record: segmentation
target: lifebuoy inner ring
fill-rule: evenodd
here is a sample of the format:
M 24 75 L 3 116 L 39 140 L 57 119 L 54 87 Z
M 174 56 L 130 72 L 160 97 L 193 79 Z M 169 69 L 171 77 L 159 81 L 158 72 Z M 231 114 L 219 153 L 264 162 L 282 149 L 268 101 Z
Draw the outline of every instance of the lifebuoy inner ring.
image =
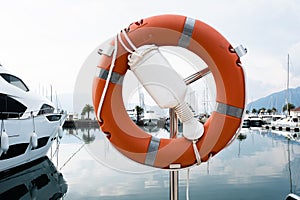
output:
M 201 157 L 202 162 L 207 161 L 209 157 L 214 155 L 223 149 L 232 139 L 236 134 L 240 126 L 245 105 L 245 80 L 239 57 L 228 41 L 220 34 L 210 26 L 198 20 L 178 15 L 161 15 L 144 19 L 131 24 L 125 31 L 134 45 L 138 47 L 145 45 L 154 44 L 158 46 L 179 46 L 187 49 L 193 52 L 204 60 L 212 74 L 216 83 L 216 99 L 217 105 L 215 110 L 204 125 L 205 132 L 196 144 Z M 119 41 L 111 39 L 110 48 L 101 49 L 101 57 L 98 67 L 98 72 L 93 82 L 93 102 L 95 111 L 99 110 L 98 121 L 103 132 L 106 133 L 109 140 L 120 152 L 129 158 L 137 162 L 159 168 L 169 169 L 176 165 L 182 168 L 191 166 L 196 163 L 196 159 L 192 145 L 192 142 L 182 137 L 169 139 L 157 138 L 143 131 L 131 121 L 125 109 L 122 97 L 122 83 L 124 75 L 128 69 L 127 58 L 129 54 L 127 50 L 123 48 Z M 112 73 L 109 73 L 112 64 L 114 65 Z M 100 110 L 99 108 L 100 101 L 103 101 Z M 105 98 L 101 99 L 103 93 L 105 93 Z M 124 39 L 124 33 L 119 35 Z M 125 46 L 131 46 L 127 42 Z M 117 45 L 118 49 L 113 48 Z

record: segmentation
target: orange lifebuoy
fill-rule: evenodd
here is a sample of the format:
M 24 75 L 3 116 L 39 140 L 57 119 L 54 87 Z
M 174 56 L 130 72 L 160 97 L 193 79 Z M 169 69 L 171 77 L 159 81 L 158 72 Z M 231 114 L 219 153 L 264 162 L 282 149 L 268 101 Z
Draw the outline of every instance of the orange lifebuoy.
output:
M 224 148 L 232 139 L 236 134 L 240 126 L 245 105 L 245 80 L 239 57 L 228 41 L 224 37 L 211 27 L 201 21 L 178 15 L 161 15 L 144 19 L 138 22 L 132 24 L 125 30 L 132 43 L 138 47 L 145 45 L 152 44 L 159 46 L 179 46 L 187 49 L 193 52 L 205 61 L 214 78 L 216 85 L 216 99 L 217 105 L 215 110 L 204 125 L 205 130 L 203 135 L 196 144 L 201 157 L 202 162 L 207 161 L 209 157 L 214 155 Z M 122 81 L 125 74 L 128 69 L 127 58 L 129 54 L 119 43 L 121 41 L 111 40 L 111 50 L 102 53 L 98 67 L 99 71 L 93 82 L 93 103 L 96 112 L 99 108 L 102 94 L 105 92 L 105 98 L 103 99 L 101 111 L 97 117 L 102 130 L 116 149 L 129 158 L 137 162 L 159 168 L 170 169 L 175 164 L 179 164 L 179 168 L 188 167 L 196 163 L 196 159 L 192 145 L 192 142 L 183 137 L 169 139 L 161 138 L 157 138 L 143 131 L 129 118 L 124 105 L 122 97 Z M 113 47 L 116 41 L 119 47 L 115 54 L 114 67 L 111 75 L 110 80 L 106 80 L 113 60 Z M 107 89 L 105 85 L 107 81 L 109 81 Z M 124 38 L 124 34 L 119 35 Z

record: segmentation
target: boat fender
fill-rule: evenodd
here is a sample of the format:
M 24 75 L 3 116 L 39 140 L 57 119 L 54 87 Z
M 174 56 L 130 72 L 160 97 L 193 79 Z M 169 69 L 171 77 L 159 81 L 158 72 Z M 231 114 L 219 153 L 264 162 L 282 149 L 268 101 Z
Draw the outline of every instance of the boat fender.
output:
M 1 150 L 5 153 L 8 151 L 9 147 L 9 139 L 7 134 L 5 130 L 2 130 L 1 135 Z
M 175 111 L 178 117 L 183 124 L 183 135 L 186 139 L 191 140 L 196 140 L 200 138 L 203 134 L 204 130 L 203 125 L 194 117 L 193 113 L 186 102 L 184 100 L 188 89 L 183 79 L 172 67 L 168 61 L 163 55 L 160 50 L 158 46 L 154 45 L 145 45 L 136 49 L 128 58 L 129 61 L 128 64 L 135 75 L 139 81 L 158 105 L 159 107 L 164 108 L 175 108 Z
M 35 132 L 32 132 L 30 138 L 30 143 L 33 148 L 36 148 L 38 146 L 38 142 L 37 135 Z

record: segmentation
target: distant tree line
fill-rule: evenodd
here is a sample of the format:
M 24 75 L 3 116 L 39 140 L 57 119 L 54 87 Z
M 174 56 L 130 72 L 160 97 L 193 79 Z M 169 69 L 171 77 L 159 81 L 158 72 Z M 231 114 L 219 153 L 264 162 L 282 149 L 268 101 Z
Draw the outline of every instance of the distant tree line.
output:
M 251 113 L 255 114 L 264 113 L 273 114 L 277 113 L 277 109 L 274 107 L 271 109 L 267 109 L 263 107 L 263 108 L 258 109 L 258 110 L 255 108 L 252 109 Z M 283 111 L 284 112 L 288 110 L 288 113 L 290 113 L 290 109 L 291 110 L 295 108 L 295 105 L 290 103 L 286 104 L 285 104 L 282 109 Z M 251 112 L 248 110 L 245 112 L 248 114 Z

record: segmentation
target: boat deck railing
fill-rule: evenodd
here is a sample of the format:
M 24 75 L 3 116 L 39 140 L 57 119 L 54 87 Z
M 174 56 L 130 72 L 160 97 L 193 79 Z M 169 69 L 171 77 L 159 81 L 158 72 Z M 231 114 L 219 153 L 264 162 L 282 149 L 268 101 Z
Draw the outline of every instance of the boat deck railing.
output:
M 26 119 L 49 114 L 66 114 L 67 112 L 63 110 L 58 110 L 55 112 L 54 113 L 54 109 L 44 108 L 46 109 L 35 110 L 24 112 L 11 112 L 1 111 L 0 114 L 0 120 L 13 119 Z

